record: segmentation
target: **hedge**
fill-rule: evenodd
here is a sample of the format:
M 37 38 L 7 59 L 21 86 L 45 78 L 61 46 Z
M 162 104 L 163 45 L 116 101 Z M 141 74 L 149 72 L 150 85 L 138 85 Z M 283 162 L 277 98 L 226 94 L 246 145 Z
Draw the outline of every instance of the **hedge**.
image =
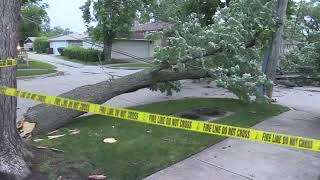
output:
M 50 47 L 49 42 L 47 37 L 42 37 L 38 38 L 34 41 L 33 46 L 34 51 L 36 51 L 38 53 L 47 53 L 47 49 Z
M 95 62 L 99 61 L 100 51 L 92 48 L 89 49 L 83 48 L 76 46 L 71 46 L 73 47 L 64 48 L 61 55 L 67 57 L 71 59 L 74 59 L 79 60 L 85 62 Z

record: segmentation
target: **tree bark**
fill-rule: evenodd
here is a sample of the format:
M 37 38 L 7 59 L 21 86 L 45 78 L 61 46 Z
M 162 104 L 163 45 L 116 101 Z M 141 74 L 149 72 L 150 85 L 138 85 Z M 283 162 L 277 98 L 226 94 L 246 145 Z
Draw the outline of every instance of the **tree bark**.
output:
M 268 63 L 267 61 L 266 72 L 267 78 L 272 81 L 275 82 L 276 78 L 276 72 L 278 65 L 278 64 L 280 57 L 280 50 L 282 43 L 282 37 L 284 26 L 284 20 L 286 13 L 288 2 L 288 0 L 277 0 L 277 3 L 275 7 L 275 16 L 277 23 L 278 27 L 272 38 L 271 53 L 270 52 Z M 270 98 L 272 98 L 273 89 L 273 85 L 266 89 L 266 95 Z
M 112 40 L 108 39 L 107 38 L 104 42 L 103 53 L 104 59 L 106 62 L 110 62 L 112 57 L 111 54 L 112 56 L 112 42 L 113 44 Z
M 25 145 L 18 132 L 16 126 L 16 116 L 17 98 L 1 95 L 0 96 L 0 180 L 11 179 L 9 180 L 18 179 L 24 179 L 30 172 L 28 166 L 25 160 L 29 157 L 29 153 L 25 146 Z M 17 53 L 18 35 L 17 31 L 18 27 L 21 3 L 21 0 L 0 0 L 0 15 L 1 13 L 0 22 L 0 59 L 3 60 L 16 57 Z M 16 87 L 16 67 L 7 67 L 3 68 L 0 68 L 0 85 L 3 86 Z
M 101 104 L 116 96 L 126 93 L 133 92 L 142 88 L 148 87 L 155 83 L 180 80 L 185 79 L 197 79 L 205 77 L 208 77 L 208 74 L 203 71 L 186 71 L 182 72 L 164 71 L 155 72 L 155 68 L 150 68 L 116 80 L 112 81 L 106 81 L 92 85 L 83 86 L 75 89 L 66 93 L 62 94 L 61 97 L 69 98 L 94 103 Z M 50 132 L 59 128 L 70 122 L 75 118 L 85 113 L 83 112 L 71 110 L 45 104 L 41 104 L 34 107 L 30 108 L 24 116 L 25 120 L 32 123 L 36 123 L 36 127 L 32 133 L 34 135 L 46 133 Z

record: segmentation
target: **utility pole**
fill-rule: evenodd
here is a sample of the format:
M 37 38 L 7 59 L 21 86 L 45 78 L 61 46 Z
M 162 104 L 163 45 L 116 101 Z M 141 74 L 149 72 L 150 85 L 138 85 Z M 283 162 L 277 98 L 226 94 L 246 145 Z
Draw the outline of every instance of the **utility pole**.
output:
M 277 27 L 276 31 L 273 35 L 271 44 L 269 48 L 270 48 L 270 53 L 266 53 L 269 55 L 266 55 L 265 60 L 265 67 L 263 67 L 263 71 L 265 69 L 264 73 L 265 73 L 268 79 L 274 82 L 276 81 L 276 72 L 280 57 L 280 49 L 282 45 L 282 38 L 284 26 L 284 19 L 286 15 L 286 12 L 288 4 L 288 0 L 277 0 L 274 10 L 274 18 L 276 19 L 276 23 Z M 266 95 L 270 98 L 272 98 L 273 89 L 273 85 L 266 89 L 265 94 Z

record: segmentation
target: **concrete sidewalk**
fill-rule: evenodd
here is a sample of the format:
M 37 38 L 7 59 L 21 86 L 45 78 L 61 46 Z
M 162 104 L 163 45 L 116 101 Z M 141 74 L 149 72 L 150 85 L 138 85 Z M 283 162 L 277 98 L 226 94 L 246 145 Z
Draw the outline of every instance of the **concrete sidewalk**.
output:
M 144 179 L 147 180 L 158 180 L 162 179 L 179 180 L 212 180 L 292 180 L 320 180 L 320 153 L 312 152 L 266 144 L 236 139 L 229 138 L 197 154 Z M 313 138 L 320 139 L 320 101 L 318 101 L 320 97 L 320 88 L 303 88 L 287 89 L 278 87 L 275 93 L 275 96 L 280 104 L 286 105 L 294 109 L 292 110 L 267 120 L 253 127 L 257 129 Z

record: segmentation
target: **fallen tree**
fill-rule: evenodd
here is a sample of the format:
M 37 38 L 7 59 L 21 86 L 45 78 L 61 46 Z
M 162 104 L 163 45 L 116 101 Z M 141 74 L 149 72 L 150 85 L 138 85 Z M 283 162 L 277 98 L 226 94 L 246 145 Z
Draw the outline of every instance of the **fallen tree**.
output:
M 169 38 L 167 47 L 155 50 L 155 57 L 156 61 L 153 67 L 115 80 L 102 82 L 92 85 L 83 86 L 60 95 L 61 97 L 75 99 L 100 104 L 104 103 L 112 98 L 125 93 L 133 92 L 139 89 L 149 87 L 157 83 L 175 81 L 186 79 L 197 79 L 206 77 L 210 77 L 217 82 L 219 86 L 229 89 L 242 100 L 249 101 L 251 96 L 258 96 L 257 91 L 257 86 L 261 85 L 265 85 L 269 82 L 259 68 L 262 58 L 260 51 L 264 48 L 266 39 L 265 35 L 272 30 L 273 21 L 271 21 L 273 4 L 267 0 L 254 1 L 248 0 L 243 1 L 235 0 L 229 7 L 231 11 L 222 10 L 215 21 L 219 23 L 203 27 L 200 24 L 196 16 L 191 15 L 188 22 L 177 22 L 176 30 L 174 36 Z M 24 116 L 26 122 L 37 123 L 32 135 L 41 134 L 49 132 L 65 125 L 84 113 L 72 110 L 66 109 L 44 104 L 40 104 L 29 109 Z M 266 18 L 266 14 L 270 15 L 270 19 Z M 237 7 L 247 7 L 242 9 Z
M 112 98 L 125 93 L 133 92 L 139 89 L 147 87 L 155 83 L 180 80 L 185 79 L 197 79 L 209 76 L 203 71 L 189 71 L 177 72 L 164 70 L 157 72 L 151 73 L 155 70 L 152 67 L 151 69 L 147 69 L 140 72 L 129 75 L 122 78 L 111 81 L 106 81 L 102 82 L 92 85 L 83 86 L 70 91 L 59 96 L 83 101 L 101 104 L 107 101 Z M 45 104 L 41 104 L 34 107 L 30 108 L 24 116 L 26 121 L 37 124 L 32 134 L 37 134 L 46 133 L 54 130 L 61 127 L 70 122 L 75 118 L 86 113 L 62 108 Z

